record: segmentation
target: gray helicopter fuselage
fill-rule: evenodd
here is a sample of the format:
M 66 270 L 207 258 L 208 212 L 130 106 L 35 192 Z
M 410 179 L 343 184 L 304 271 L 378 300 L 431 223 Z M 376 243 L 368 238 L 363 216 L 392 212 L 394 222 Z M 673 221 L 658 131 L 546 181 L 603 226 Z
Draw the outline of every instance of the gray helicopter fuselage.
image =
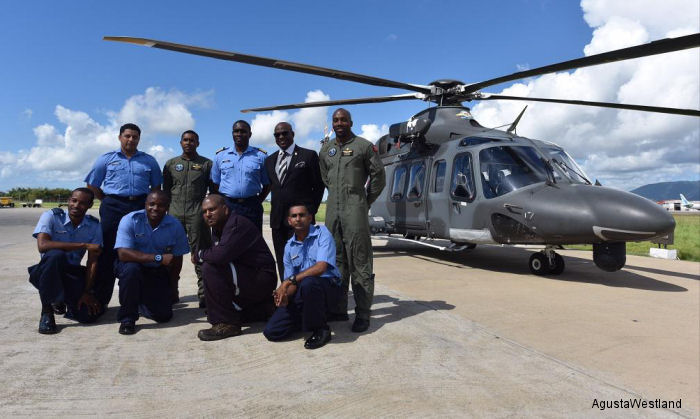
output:
M 639 241 L 671 234 L 675 225 L 673 218 L 659 205 L 637 195 L 607 187 L 592 185 L 583 172 L 562 148 L 552 143 L 520 137 L 504 131 L 484 128 L 471 117 L 467 108 L 459 106 L 432 107 L 416 115 L 408 122 L 392 126 L 391 133 L 376 142 L 380 156 L 385 166 L 387 186 L 371 207 L 370 222 L 373 230 L 410 236 L 448 239 L 455 243 L 543 244 L 549 245 Z

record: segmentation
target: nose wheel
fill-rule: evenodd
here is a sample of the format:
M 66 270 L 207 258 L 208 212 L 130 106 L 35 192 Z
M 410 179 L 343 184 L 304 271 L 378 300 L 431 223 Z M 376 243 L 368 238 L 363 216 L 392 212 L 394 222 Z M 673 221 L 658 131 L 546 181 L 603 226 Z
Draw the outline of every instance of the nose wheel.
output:
M 532 254 L 529 260 L 529 268 L 532 273 L 536 275 L 546 275 L 550 274 L 555 275 L 559 275 L 564 271 L 565 265 L 563 258 L 550 247 L 548 247 L 543 250 Z

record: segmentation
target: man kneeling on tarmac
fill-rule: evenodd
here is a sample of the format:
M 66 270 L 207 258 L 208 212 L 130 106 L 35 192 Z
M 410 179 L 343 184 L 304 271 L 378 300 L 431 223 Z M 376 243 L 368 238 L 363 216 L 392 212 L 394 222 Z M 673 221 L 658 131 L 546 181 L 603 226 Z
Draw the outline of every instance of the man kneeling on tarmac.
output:
M 269 341 L 283 340 L 299 329 L 313 334 L 305 341 L 305 348 L 310 349 L 320 348 L 331 340 L 331 332 L 326 322 L 326 313 L 329 307 L 333 307 L 341 296 L 340 273 L 335 265 L 336 251 L 333 237 L 325 226 L 311 224 L 313 217 L 306 204 L 300 203 L 291 206 L 288 213 L 288 223 L 294 230 L 294 234 L 287 242 L 284 252 L 284 274 L 286 278 L 274 293 L 276 308 L 263 333 Z
M 179 220 L 167 214 L 170 202 L 169 196 L 164 191 L 154 190 L 146 196 L 145 209 L 128 213 L 120 221 L 116 237 L 115 248 L 118 254 L 118 260 L 115 264 L 115 276 L 119 278 L 119 300 L 121 306 L 118 313 L 119 333 L 123 335 L 131 335 L 136 333 L 136 322 L 141 314 L 159 323 L 169 321 L 172 317 L 172 285 L 177 283 L 182 266 L 182 255 L 190 252 L 187 236 Z
M 44 212 L 40 218 L 33 235 L 37 240 L 38 249 L 41 254 L 41 260 L 39 264 L 29 267 L 30 281 L 39 291 L 42 307 L 38 332 L 42 334 L 54 334 L 58 332 L 54 317 L 53 302 L 66 301 L 68 310 L 65 316 L 83 323 L 93 323 L 104 311 L 104 307 L 94 296 L 93 286 L 97 268 L 98 257 L 102 250 L 102 232 L 99 221 L 90 215 L 86 215 L 87 210 L 93 206 L 94 193 L 86 188 L 77 188 L 72 192 L 68 204 L 68 213 L 58 207 Z M 86 267 L 79 265 L 86 251 L 88 255 Z
M 247 218 L 230 211 L 222 195 L 210 194 L 202 203 L 203 216 L 206 224 L 212 228 L 212 246 L 207 249 L 201 249 L 192 255 L 193 262 L 202 264 L 208 320 L 212 327 L 198 331 L 199 340 L 212 341 L 240 335 L 242 323 L 248 321 L 266 321 L 274 310 L 272 294 L 277 281 L 276 267 L 274 259 L 258 227 Z

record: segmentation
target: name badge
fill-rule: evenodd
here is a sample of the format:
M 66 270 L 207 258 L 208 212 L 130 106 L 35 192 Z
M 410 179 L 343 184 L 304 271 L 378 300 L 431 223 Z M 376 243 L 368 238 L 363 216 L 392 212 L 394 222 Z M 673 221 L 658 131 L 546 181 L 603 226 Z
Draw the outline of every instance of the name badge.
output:
M 342 156 L 352 156 L 353 154 L 353 150 L 349 149 L 344 149 L 342 152 Z

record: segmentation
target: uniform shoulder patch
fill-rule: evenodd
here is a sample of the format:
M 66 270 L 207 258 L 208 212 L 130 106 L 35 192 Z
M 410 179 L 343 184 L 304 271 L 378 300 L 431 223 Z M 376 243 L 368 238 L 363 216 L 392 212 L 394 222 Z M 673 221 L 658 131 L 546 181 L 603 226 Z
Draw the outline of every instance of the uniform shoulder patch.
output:
M 65 213 L 63 209 L 59 208 L 52 208 L 51 212 L 52 211 L 54 215 L 64 215 Z
M 91 221 L 99 223 L 99 220 L 95 217 L 89 214 L 87 214 L 86 213 L 85 218 Z
M 262 152 L 262 153 L 267 155 L 267 152 L 264 150 L 260 148 L 255 147 L 258 151 Z
M 214 153 L 217 154 L 228 149 L 228 147 L 223 147 L 221 148 Z

